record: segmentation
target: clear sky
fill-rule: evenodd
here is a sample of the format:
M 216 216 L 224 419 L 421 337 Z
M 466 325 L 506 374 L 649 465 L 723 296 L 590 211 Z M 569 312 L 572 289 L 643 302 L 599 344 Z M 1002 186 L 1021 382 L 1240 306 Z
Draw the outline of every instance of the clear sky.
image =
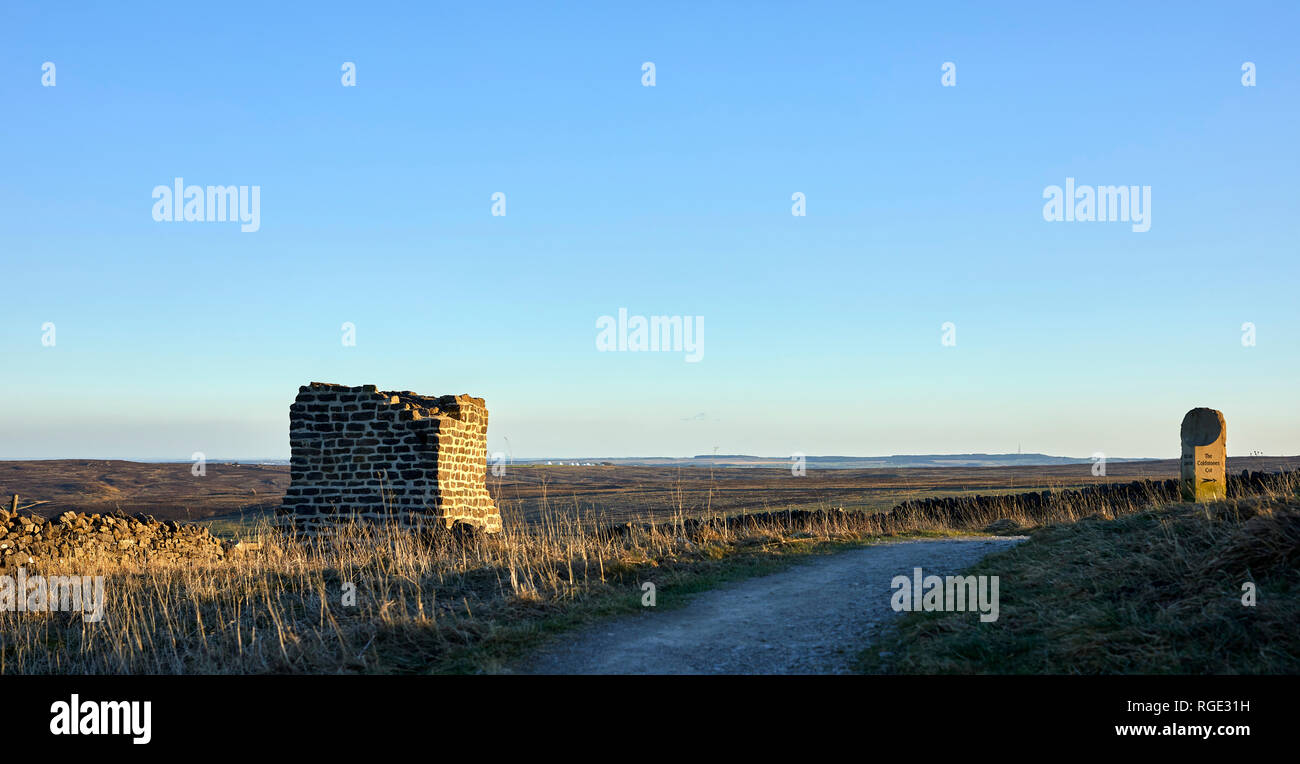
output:
M 287 4 L 58 4 L 5 1 L 0 12 L 0 457 L 288 457 L 287 411 L 300 383 L 323 381 L 485 397 L 491 413 L 488 447 L 522 457 L 748 453 L 765 455 L 1039 451 L 1061 455 L 1176 456 L 1180 417 L 1194 405 L 1225 411 L 1229 453 L 1300 454 L 1300 217 L 1296 216 L 1300 157 L 1300 11 L 1295 3 L 539 3 Z M 220 222 L 155 222 L 153 190 L 182 176 L 187 184 L 260 186 L 260 231 Z M 703 358 L 690 364 L 681 352 L 597 352 L 597 319 L 623 308 L 633 315 L 703 316 Z M 1151 187 L 1151 230 L 1138 234 L 1125 222 L 1045 221 L 1044 188 L 1076 184 Z M 792 215 L 793 193 L 806 195 L 806 216 Z M 506 194 L 506 215 L 492 215 L 493 193 Z M 956 86 L 942 85 L 944 62 L 955 63 Z M 1256 86 L 1243 86 L 1243 63 L 1254 62 Z M 354 88 L 341 83 L 347 61 L 356 63 Z M 643 62 L 654 62 L 655 85 L 643 86 Z M 355 324 L 355 347 L 342 343 L 343 323 Z M 43 63 L 54 63 L 54 87 L 43 86 Z M 944 322 L 955 325 L 955 345 L 942 344 Z M 1243 344 L 1243 323 L 1255 324 L 1255 345 Z

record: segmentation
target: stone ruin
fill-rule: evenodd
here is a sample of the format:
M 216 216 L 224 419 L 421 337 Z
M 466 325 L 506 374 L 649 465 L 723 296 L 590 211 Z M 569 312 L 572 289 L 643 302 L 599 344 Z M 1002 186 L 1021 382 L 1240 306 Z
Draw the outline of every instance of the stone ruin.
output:
M 315 533 L 343 520 L 379 520 L 407 526 L 465 528 L 491 533 L 501 530 L 501 516 L 486 487 L 486 433 L 489 416 L 483 399 L 466 395 L 424 396 L 409 392 L 381 392 L 373 385 L 355 387 L 313 382 L 301 388 L 290 410 L 291 482 L 280 511 L 280 518 L 302 533 Z

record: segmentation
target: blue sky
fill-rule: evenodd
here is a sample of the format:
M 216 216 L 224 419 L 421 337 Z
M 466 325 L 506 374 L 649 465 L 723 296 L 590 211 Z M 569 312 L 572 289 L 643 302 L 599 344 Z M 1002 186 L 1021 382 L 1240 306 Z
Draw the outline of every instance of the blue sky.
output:
M 287 457 L 287 408 L 301 383 L 323 381 L 486 397 L 491 413 L 489 447 L 519 457 L 731 453 L 774 455 L 1040 451 L 1062 455 L 1175 456 L 1182 413 L 1201 404 L 1226 412 L 1229 453 L 1300 454 L 1297 171 L 1300 167 L 1300 12 L 1294 4 L 1102 4 L 653 3 L 325 6 L 309 14 L 264 3 L 101 5 L 89 8 L 7 2 L 0 11 L 0 290 L 0 457 Z M 179 177 L 199 185 L 260 185 L 260 231 L 242 234 L 237 223 L 154 222 L 152 189 Z M 596 352 L 596 319 L 622 308 L 639 315 L 704 316 L 704 359 L 688 364 L 681 353 Z M 1080 184 L 1151 186 L 1151 230 L 1135 234 L 1126 222 L 1045 222 L 1043 190 L 1070 177 Z M 356 62 L 356 87 L 340 84 L 342 62 Z M 941 86 L 943 62 L 956 64 L 956 87 Z M 806 194 L 807 216 L 791 215 L 792 193 Z M 507 215 L 492 216 L 492 193 L 506 193 Z M 43 62 L 56 64 L 56 86 L 42 87 Z M 1256 64 L 1256 87 L 1241 85 L 1245 61 Z M 940 344 L 943 323 L 956 324 L 956 345 Z M 356 325 L 356 346 L 341 343 L 342 323 Z M 641 85 L 645 61 L 655 62 L 655 87 Z M 1256 345 L 1242 345 L 1242 323 L 1256 325 Z M 55 346 L 42 344 L 44 323 L 56 325 Z

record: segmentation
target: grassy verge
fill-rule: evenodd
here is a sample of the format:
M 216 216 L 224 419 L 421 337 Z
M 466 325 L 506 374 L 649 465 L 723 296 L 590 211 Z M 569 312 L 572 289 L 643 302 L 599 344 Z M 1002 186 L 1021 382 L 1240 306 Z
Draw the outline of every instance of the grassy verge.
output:
M 1085 519 L 1035 530 L 1030 540 L 1007 552 L 991 556 L 965 573 L 1000 578 L 1000 618 L 983 624 L 976 613 L 912 613 L 903 617 L 859 657 L 858 669 L 867 673 L 1157 674 L 1300 673 L 1300 505 L 1294 497 L 1244 498 L 1205 506 L 1179 504 L 1117 517 Z M 1258 604 L 1243 606 L 1243 583 L 1254 582 Z
M 510 663 L 547 637 L 604 618 L 639 610 L 642 582 L 655 583 L 658 607 L 676 607 L 693 593 L 737 579 L 776 571 L 800 558 L 869 543 L 883 536 L 933 535 L 944 530 L 894 524 L 873 513 L 780 512 L 762 518 L 691 520 L 600 528 L 559 513 L 536 523 L 509 522 L 504 533 L 470 540 L 373 525 L 342 527 L 336 535 L 302 544 L 265 525 L 244 537 L 262 548 L 221 562 L 176 564 L 117 558 L 37 561 L 27 574 L 104 576 L 103 620 L 86 622 L 78 613 L 0 611 L 0 673 L 124 674 L 265 673 L 476 673 L 508 670 Z

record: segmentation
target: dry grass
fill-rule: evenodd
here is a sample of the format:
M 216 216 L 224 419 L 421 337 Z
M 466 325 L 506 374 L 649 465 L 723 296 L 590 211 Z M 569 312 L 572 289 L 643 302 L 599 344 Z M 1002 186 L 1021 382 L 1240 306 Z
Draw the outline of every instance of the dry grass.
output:
M 86 623 L 79 614 L 0 612 L 0 673 L 122 674 L 383 673 L 478 672 L 502 670 L 541 639 L 598 619 L 639 610 L 642 581 L 656 583 L 660 608 L 682 602 L 684 595 L 732 580 L 775 570 L 801 556 L 869 543 L 881 537 L 981 531 L 995 521 L 994 531 L 1021 531 L 1035 525 L 1075 522 L 1085 517 L 1112 517 L 1135 511 L 1136 507 L 1100 507 L 1084 503 L 1053 506 L 1050 516 L 1028 517 L 1014 511 L 960 518 L 921 512 L 848 512 L 826 508 L 699 520 L 679 513 L 666 521 L 599 527 L 594 516 L 546 509 L 532 523 L 507 513 L 505 533 L 462 542 L 449 536 L 367 525 L 345 527 L 335 536 L 297 544 L 265 522 L 244 538 L 261 543 L 264 550 L 221 563 L 166 566 L 108 560 L 80 560 L 75 571 L 56 566 L 28 572 L 106 576 L 107 612 L 102 622 Z M 355 587 L 354 605 L 344 602 L 347 587 Z
M 1096 517 L 1071 525 L 1058 525 L 1036 532 L 1029 542 L 979 562 L 966 574 L 1000 576 L 1001 612 L 998 621 L 985 624 L 965 613 L 912 613 L 861 655 L 859 669 L 869 673 L 1166 674 L 1300 674 L 1300 506 L 1295 496 L 1278 494 L 1233 499 L 1208 505 L 1174 504 L 1118 517 Z M 1258 601 L 1252 608 L 1243 604 L 1243 583 L 1256 585 Z
M 216 564 L 155 565 L 106 559 L 79 561 L 75 575 L 105 575 L 107 599 L 103 621 L 86 623 L 80 614 L 0 612 L 0 673 L 127 674 L 408 672 L 493 670 L 541 636 L 605 615 L 639 608 L 640 581 L 653 580 L 661 589 L 702 587 L 732 577 L 760 572 L 773 561 L 842 543 L 862 543 L 876 524 L 842 513 L 814 513 L 759 525 L 701 524 L 680 518 L 666 523 L 596 529 L 589 523 L 556 512 L 531 525 L 508 520 L 506 533 L 462 542 L 445 533 L 429 534 L 371 525 L 347 526 L 334 536 L 297 544 L 266 523 L 248 539 L 263 544 L 263 551 Z M 72 574 L 66 566 L 38 566 L 27 574 Z M 344 604 L 347 583 L 355 587 L 355 604 Z

